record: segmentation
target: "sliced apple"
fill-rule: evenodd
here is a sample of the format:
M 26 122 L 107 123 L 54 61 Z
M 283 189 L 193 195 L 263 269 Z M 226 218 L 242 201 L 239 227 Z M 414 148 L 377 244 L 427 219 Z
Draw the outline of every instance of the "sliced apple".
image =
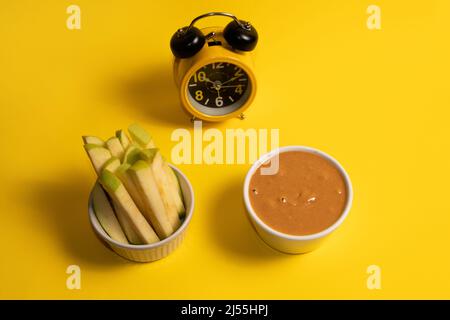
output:
M 113 156 L 118 158 L 121 159 L 123 158 L 125 151 L 120 141 L 117 137 L 110 137 L 106 142 L 106 146 L 110 151 Z
M 101 146 L 94 144 L 85 144 L 84 147 L 93 166 L 98 175 L 99 174 L 100 174 L 103 167 L 106 162 L 112 157 L 111 152 L 107 149 Z
M 130 174 L 134 183 L 142 197 L 144 203 L 145 209 L 143 213 L 151 223 L 160 238 L 165 238 L 171 235 L 174 231 L 174 229 L 170 222 L 166 212 L 163 201 L 159 192 L 158 187 L 153 172 L 148 163 L 142 160 L 138 160 L 132 165 L 128 171 Z
M 134 201 L 141 213 L 142 211 L 142 206 L 140 207 L 134 198 L 130 191 L 133 191 L 135 188 L 133 184 L 129 182 L 129 177 L 124 176 L 124 179 L 121 178 L 119 174 L 128 168 L 129 168 L 129 165 L 121 165 L 119 159 L 115 157 L 113 157 L 104 164 L 103 170 L 108 170 L 115 174 L 119 177 L 127 190 Z M 140 239 L 138 235 L 134 230 L 128 219 L 127 221 L 124 217 L 123 209 L 119 206 L 113 201 L 113 205 L 116 212 L 118 212 L 117 217 L 124 231 L 127 236 L 130 243 L 135 244 L 143 244 Z M 121 167 L 125 166 L 125 169 L 121 168 Z M 127 188 L 127 184 L 129 185 Z M 140 200 L 139 198 L 136 200 Z
M 110 203 L 101 185 L 97 184 L 94 187 L 92 195 L 93 206 L 95 214 L 100 224 L 106 233 L 113 239 L 121 243 L 127 244 L 128 241 L 125 235 Z
M 146 243 L 141 240 L 141 238 L 135 230 L 132 223 L 127 217 L 127 215 L 123 208 L 114 201 L 112 201 L 113 206 L 116 213 L 117 218 L 127 238 L 129 243 L 136 245 L 141 245 Z
M 173 170 L 168 164 L 168 163 L 164 161 L 163 168 L 162 168 L 165 173 L 168 177 L 171 193 L 170 193 L 173 198 L 173 200 L 177 209 L 178 214 L 180 218 L 184 218 L 185 214 L 185 208 L 183 200 L 183 196 L 181 188 L 179 184 L 178 178 L 176 176 Z
M 123 209 L 119 206 L 113 201 L 114 210 L 119 213 L 117 216 L 120 224 L 125 232 L 130 243 L 135 244 L 143 244 L 138 235 L 134 230 L 128 219 L 127 221 L 124 217 Z M 103 170 L 107 170 L 113 173 L 117 174 L 121 165 L 119 159 L 115 157 L 110 158 L 104 165 Z M 142 212 L 140 208 L 138 205 L 138 209 Z M 125 188 L 126 186 L 124 182 Z
M 108 170 L 112 172 L 114 172 L 118 169 L 121 164 L 119 159 L 116 157 L 111 157 L 104 165 L 102 169 L 104 170 Z
M 141 150 L 138 146 L 131 144 L 127 149 L 124 155 L 123 162 L 123 163 L 127 163 L 131 165 L 134 164 L 137 160 L 141 159 Z
M 86 144 L 93 144 L 101 146 L 104 146 L 105 144 L 105 142 L 101 139 L 95 136 L 82 136 L 83 142 Z
M 171 191 L 170 193 L 172 196 L 180 218 L 184 218 L 185 214 L 185 208 L 184 204 L 182 191 L 177 177 L 173 169 L 169 165 L 161 153 L 161 157 L 163 161 L 162 168 L 164 172 L 168 177 L 169 182 Z M 152 154 L 152 151 L 146 151 L 149 150 L 154 150 L 152 149 L 146 149 L 148 150 L 143 150 L 144 154 Z
M 102 170 L 99 181 L 106 190 L 116 205 L 120 209 L 116 211 L 118 217 L 120 214 L 122 220 L 131 225 L 131 228 L 137 235 L 140 241 L 145 244 L 153 243 L 159 241 L 158 237 L 137 207 L 119 178 L 113 173 L 107 170 Z
M 181 218 L 185 216 L 184 198 L 183 195 L 179 181 L 175 173 L 175 172 L 170 166 L 167 160 L 161 155 L 163 160 L 163 169 L 169 178 L 170 186 L 173 191 L 172 194 L 174 197 L 175 201 L 180 217 Z
M 131 124 L 128 128 L 128 132 L 129 132 L 132 139 L 134 141 L 140 145 L 141 147 L 146 149 L 149 148 L 154 148 L 155 146 L 151 136 L 150 135 L 147 131 L 137 124 L 135 123 L 136 124 Z
M 125 164 L 120 165 L 115 172 L 117 176 L 122 182 L 133 200 L 140 211 L 143 212 L 145 211 L 145 207 L 140 193 L 133 181 L 128 170 L 131 166 L 131 165 L 127 163 L 123 163 Z
M 163 165 L 164 161 L 158 149 L 155 148 L 151 149 L 146 149 L 141 152 L 141 157 L 149 164 L 151 168 L 160 194 L 162 199 L 167 216 L 174 230 L 176 230 L 180 226 L 181 222 L 179 218 L 178 211 L 173 197 L 172 192 L 170 185 L 169 178 L 166 174 L 163 169 Z
M 130 140 L 127 135 L 124 131 L 125 130 L 117 130 L 115 135 L 119 140 L 121 143 L 124 150 L 125 150 L 129 147 L 130 143 Z
M 149 149 L 144 149 L 140 150 L 140 157 L 141 159 L 146 161 L 150 164 L 152 163 L 154 159 L 157 154 L 160 154 L 158 148 L 147 148 Z

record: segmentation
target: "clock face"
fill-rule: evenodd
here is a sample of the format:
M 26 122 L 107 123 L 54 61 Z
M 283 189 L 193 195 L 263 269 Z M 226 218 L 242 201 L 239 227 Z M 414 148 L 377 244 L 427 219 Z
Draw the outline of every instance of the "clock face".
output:
M 223 62 L 216 62 L 204 66 L 195 72 L 189 80 L 187 89 L 191 104 L 199 110 L 205 113 L 217 115 L 234 111 L 244 104 L 248 98 L 251 88 L 251 84 L 247 73 L 240 67 L 231 63 Z

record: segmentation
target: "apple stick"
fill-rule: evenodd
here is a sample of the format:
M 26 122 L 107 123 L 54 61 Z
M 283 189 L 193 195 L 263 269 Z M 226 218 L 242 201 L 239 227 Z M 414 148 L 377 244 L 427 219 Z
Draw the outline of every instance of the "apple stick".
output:
M 103 165 L 102 170 L 108 170 L 114 173 L 119 167 L 120 165 L 120 161 L 119 159 L 115 157 L 112 157 Z
M 168 177 L 163 170 L 163 159 L 158 149 L 154 148 L 155 149 L 146 149 L 141 152 L 142 158 L 149 164 L 151 168 L 160 194 L 163 201 L 164 207 L 168 218 L 174 230 L 175 230 L 180 226 L 181 222 L 179 218 L 178 211 L 171 192 L 170 183 Z
M 179 184 L 178 178 L 176 176 L 173 170 L 168 164 L 166 161 L 164 161 L 162 169 L 168 178 L 170 187 L 170 194 L 172 197 L 174 202 L 177 209 L 178 214 L 180 218 L 184 218 L 185 214 L 185 209 L 183 200 L 183 196 L 181 188 Z
M 111 157 L 112 156 L 109 150 L 105 148 L 95 144 L 85 144 L 84 147 L 93 166 L 97 174 L 100 174 L 103 166 Z
M 135 230 L 131 222 L 127 217 L 126 214 L 120 205 L 119 205 L 114 201 L 112 201 L 112 204 L 116 213 L 116 215 L 120 225 L 122 228 L 130 244 L 139 245 L 145 244 L 141 239 L 137 232 Z
M 133 141 L 137 143 L 140 146 L 145 149 L 150 148 L 154 148 L 155 146 L 151 136 L 150 135 L 147 131 L 137 124 L 135 124 L 137 123 L 133 124 L 128 127 L 128 131 Z
M 130 174 L 135 185 L 141 194 L 144 204 L 146 210 L 143 212 L 146 217 L 151 223 L 160 238 L 165 238 L 171 235 L 174 230 L 169 220 L 160 194 L 152 170 L 148 164 L 144 160 L 139 160 L 134 164 L 132 165 L 128 171 Z
M 101 146 L 105 146 L 105 142 L 101 139 L 95 136 L 82 136 L 82 137 L 84 144 L 95 144 Z
M 107 234 L 113 239 L 121 243 L 126 243 L 127 245 L 128 241 L 125 235 L 110 203 L 100 184 L 96 184 L 93 190 L 92 197 L 94 211 L 97 218 L 100 224 Z
M 124 150 L 125 150 L 129 147 L 130 143 L 130 140 L 126 134 L 123 130 L 117 130 L 115 134 L 117 138 L 118 138 L 121 143 Z
M 183 219 L 185 216 L 185 210 L 183 198 L 183 194 L 177 177 L 173 169 L 170 167 L 168 162 L 161 156 L 163 161 L 162 165 L 162 169 L 167 177 L 168 183 L 169 181 L 170 194 L 177 209 L 178 214 L 180 219 Z
M 131 165 L 127 163 L 123 163 L 125 164 L 120 165 L 115 172 L 115 173 L 119 178 L 122 182 L 129 193 L 131 197 L 134 201 L 136 205 L 141 212 L 145 212 L 145 207 L 142 198 L 129 173 L 128 170 L 131 166 Z
M 116 212 L 118 212 L 117 216 L 122 227 L 129 240 L 130 243 L 137 244 L 142 244 L 139 237 L 127 219 L 123 218 L 124 216 L 123 209 L 119 206 L 113 201 L 113 205 Z M 122 170 L 119 168 L 122 166 L 118 158 L 113 157 L 105 163 L 103 169 L 110 171 L 117 175 L 120 178 L 119 174 Z M 129 185 L 127 188 L 128 180 L 124 179 L 124 180 L 121 179 L 125 187 L 130 194 L 141 213 L 142 211 L 142 205 L 140 208 L 136 201 L 133 197 L 133 194 L 129 191 L 132 190 Z M 135 187 L 132 184 L 131 187 Z
M 126 163 L 131 165 L 135 163 L 137 160 L 141 159 L 140 154 L 141 150 L 138 146 L 131 144 L 127 149 L 124 156 L 123 161 L 123 163 Z
M 110 137 L 106 142 L 106 146 L 110 151 L 113 156 L 118 158 L 121 159 L 123 158 L 125 151 L 119 139 L 115 137 Z
M 117 215 L 121 217 L 122 220 L 131 225 L 133 231 L 135 231 L 140 241 L 145 244 L 151 244 L 160 240 L 152 228 L 145 219 L 144 217 L 137 207 L 120 180 L 115 174 L 107 170 L 102 170 L 99 181 L 108 193 L 119 210 L 116 211 Z

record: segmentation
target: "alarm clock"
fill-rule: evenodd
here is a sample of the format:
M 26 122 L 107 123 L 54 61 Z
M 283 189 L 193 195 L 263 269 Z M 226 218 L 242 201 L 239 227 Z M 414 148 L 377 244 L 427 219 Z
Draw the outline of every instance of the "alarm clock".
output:
M 174 56 L 173 70 L 175 81 L 180 93 L 181 106 L 191 115 L 193 120 L 198 119 L 209 121 L 221 121 L 235 117 L 244 118 L 244 112 L 250 105 L 255 97 L 256 89 L 256 80 L 253 68 L 253 63 L 251 52 L 256 46 L 258 39 L 257 31 L 250 23 L 239 19 L 230 13 L 220 12 L 212 12 L 196 17 L 188 26 L 178 29 L 172 37 L 170 43 L 171 50 Z M 200 30 L 194 26 L 197 21 L 209 16 L 224 16 L 233 19 L 225 28 L 217 27 L 208 27 Z

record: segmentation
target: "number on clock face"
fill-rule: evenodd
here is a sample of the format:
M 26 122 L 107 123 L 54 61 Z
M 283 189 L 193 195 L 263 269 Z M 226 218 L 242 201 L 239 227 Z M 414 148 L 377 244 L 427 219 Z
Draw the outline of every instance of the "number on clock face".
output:
M 249 79 L 247 73 L 239 67 L 231 63 L 221 62 L 217 62 L 206 65 L 195 72 L 190 79 L 188 85 L 188 91 L 192 98 L 198 103 L 204 106 L 214 108 L 226 107 L 235 103 L 239 103 L 241 104 L 245 101 L 240 101 L 247 89 L 249 84 Z

